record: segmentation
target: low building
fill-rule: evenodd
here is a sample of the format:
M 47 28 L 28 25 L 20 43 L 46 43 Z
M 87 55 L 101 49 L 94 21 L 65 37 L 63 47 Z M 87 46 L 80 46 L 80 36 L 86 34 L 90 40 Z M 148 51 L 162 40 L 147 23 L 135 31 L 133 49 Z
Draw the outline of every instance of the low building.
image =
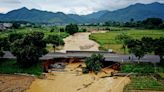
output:
M 3 30 L 11 28 L 13 24 L 11 23 L 0 23 L 0 30 Z

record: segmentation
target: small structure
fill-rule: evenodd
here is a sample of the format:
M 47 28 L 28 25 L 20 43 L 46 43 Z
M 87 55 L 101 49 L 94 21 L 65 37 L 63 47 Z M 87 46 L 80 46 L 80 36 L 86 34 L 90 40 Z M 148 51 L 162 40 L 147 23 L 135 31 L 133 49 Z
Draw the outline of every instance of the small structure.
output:
M 65 63 L 61 62 L 56 62 L 58 63 L 50 64 L 49 67 L 51 69 L 53 68 L 58 69 L 64 69 L 65 67 Z
M 11 23 L 0 23 L 0 30 L 3 30 L 11 28 L 13 24 Z
M 109 54 L 110 53 L 113 53 L 113 50 L 112 49 L 108 49 Z

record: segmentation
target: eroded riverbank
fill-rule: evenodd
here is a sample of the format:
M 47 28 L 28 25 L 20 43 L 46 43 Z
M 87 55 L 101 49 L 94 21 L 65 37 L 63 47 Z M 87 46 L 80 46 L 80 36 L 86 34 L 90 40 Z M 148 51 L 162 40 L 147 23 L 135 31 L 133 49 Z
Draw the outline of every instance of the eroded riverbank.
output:
M 81 69 L 82 68 L 77 68 L 79 65 L 79 63 L 75 63 L 77 64 L 71 64 L 67 65 L 64 71 L 54 71 L 50 73 L 46 74 L 47 79 L 36 79 L 32 84 L 28 90 L 25 92 L 121 92 L 123 91 L 123 87 L 130 81 L 128 77 L 106 77 L 104 76 L 109 76 L 110 72 L 114 71 L 111 69 L 105 69 L 106 73 L 102 72 L 101 72 L 97 75 L 91 74 L 93 73 L 87 74 L 82 74 Z

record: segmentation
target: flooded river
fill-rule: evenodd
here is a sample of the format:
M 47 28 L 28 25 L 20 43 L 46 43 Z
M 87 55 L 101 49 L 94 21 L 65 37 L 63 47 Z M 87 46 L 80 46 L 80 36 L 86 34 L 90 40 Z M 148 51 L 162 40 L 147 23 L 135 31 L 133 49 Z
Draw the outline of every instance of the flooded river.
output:
M 32 84 L 28 90 L 25 92 L 122 92 L 124 86 L 129 82 L 129 78 L 125 77 L 116 77 L 118 78 L 110 77 L 102 78 L 100 77 L 107 76 L 106 74 L 102 72 L 97 75 L 91 74 L 82 74 L 80 68 L 75 68 L 80 65 L 78 64 L 70 64 L 72 65 L 67 65 L 66 69 L 63 71 L 54 71 L 48 74 L 46 79 L 36 79 Z M 107 72 L 109 73 L 114 70 L 108 70 Z

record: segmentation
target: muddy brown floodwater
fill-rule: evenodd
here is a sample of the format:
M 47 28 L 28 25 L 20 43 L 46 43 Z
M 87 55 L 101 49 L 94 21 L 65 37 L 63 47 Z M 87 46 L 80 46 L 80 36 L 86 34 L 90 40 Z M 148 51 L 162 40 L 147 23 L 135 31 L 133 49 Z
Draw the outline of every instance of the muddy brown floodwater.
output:
M 107 77 L 101 78 L 104 76 L 109 76 L 110 72 L 114 71 L 111 69 L 104 70 L 106 71 L 106 73 L 102 72 L 101 72 L 97 75 L 91 74 L 93 73 L 87 74 L 82 74 L 81 69 L 76 67 L 80 66 L 79 65 L 79 63 L 74 63 L 76 64 L 71 64 L 67 65 L 63 72 L 55 71 L 54 71 L 45 75 L 48 77 L 45 79 L 36 79 L 32 84 L 28 90 L 25 92 L 121 92 L 123 91 L 123 87 L 130 81 L 128 77 Z M 109 74 L 106 74 L 107 73 Z
M 99 46 L 100 45 L 95 42 L 89 39 L 89 35 L 92 33 L 88 32 L 82 33 L 84 32 L 80 33 L 75 33 L 75 34 L 68 37 L 64 39 L 65 44 L 62 50 L 59 51 L 63 51 L 63 52 L 67 50 L 75 50 L 90 51 L 98 51 L 99 49 L 98 48 Z

